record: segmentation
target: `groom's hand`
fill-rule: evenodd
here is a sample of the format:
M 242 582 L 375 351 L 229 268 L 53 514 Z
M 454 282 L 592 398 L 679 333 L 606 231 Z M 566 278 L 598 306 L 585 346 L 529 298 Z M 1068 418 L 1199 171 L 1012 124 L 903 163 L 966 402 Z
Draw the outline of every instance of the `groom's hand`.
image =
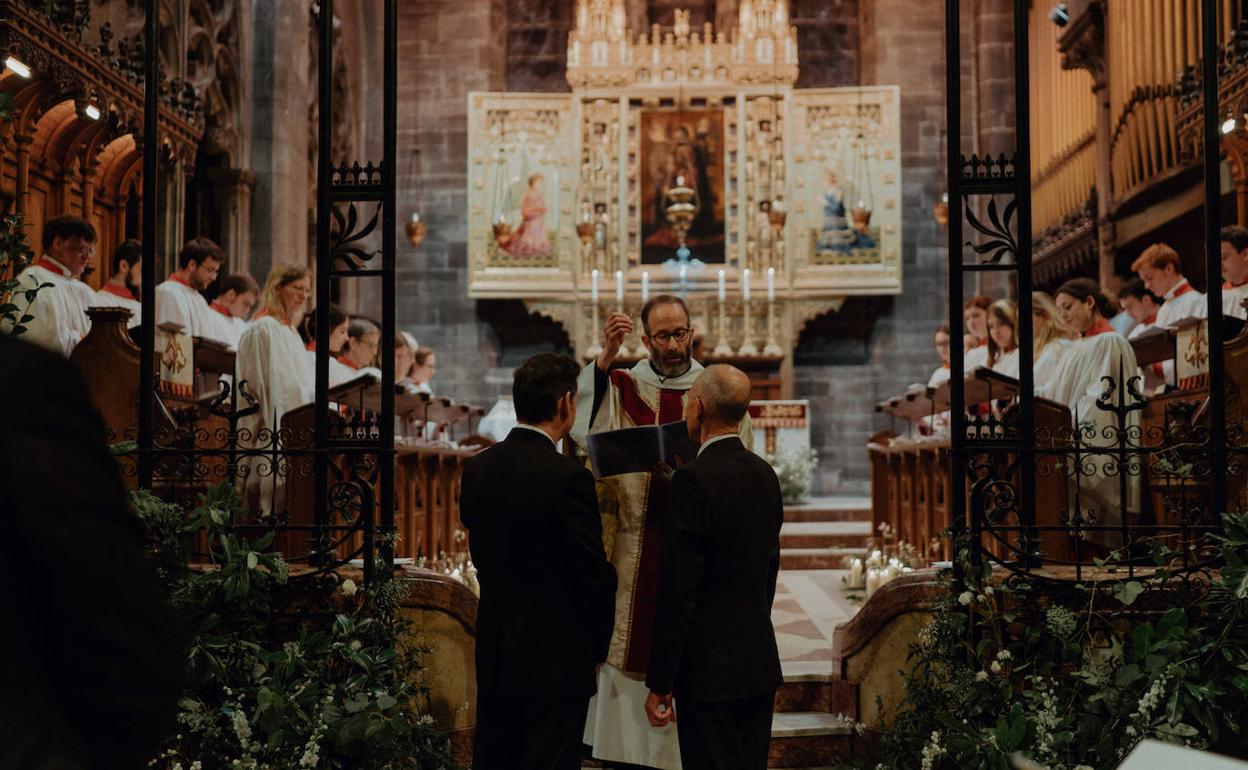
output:
M 652 726 L 658 728 L 677 721 L 671 694 L 661 695 L 651 691 L 646 698 L 645 708 L 648 720 Z

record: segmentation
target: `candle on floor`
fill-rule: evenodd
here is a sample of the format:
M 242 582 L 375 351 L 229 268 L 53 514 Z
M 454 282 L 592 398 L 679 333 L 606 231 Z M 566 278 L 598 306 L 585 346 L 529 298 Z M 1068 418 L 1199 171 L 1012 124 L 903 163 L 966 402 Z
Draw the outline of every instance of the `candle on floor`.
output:
M 865 586 L 867 597 L 870 597 L 882 584 L 882 578 L 880 570 L 872 568 L 867 571 Z

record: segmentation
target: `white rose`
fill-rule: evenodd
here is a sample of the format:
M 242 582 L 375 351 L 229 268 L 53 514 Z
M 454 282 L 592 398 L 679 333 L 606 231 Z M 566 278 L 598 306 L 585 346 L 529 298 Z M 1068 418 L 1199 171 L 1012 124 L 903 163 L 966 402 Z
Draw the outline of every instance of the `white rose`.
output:
M 990 678 L 988 672 L 982 670 L 976 673 L 976 681 L 986 681 Z
M 346 596 L 352 596 L 356 594 L 358 589 L 357 584 L 351 579 L 345 579 L 340 586 L 342 593 Z
M 958 602 L 963 605 L 968 605 L 972 602 L 973 598 L 973 594 L 969 591 L 964 591 L 958 598 Z
M 1002 669 L 1000 662 L 994 660 L 991 664 L 990 668 L 993 673 L 999 674 Z

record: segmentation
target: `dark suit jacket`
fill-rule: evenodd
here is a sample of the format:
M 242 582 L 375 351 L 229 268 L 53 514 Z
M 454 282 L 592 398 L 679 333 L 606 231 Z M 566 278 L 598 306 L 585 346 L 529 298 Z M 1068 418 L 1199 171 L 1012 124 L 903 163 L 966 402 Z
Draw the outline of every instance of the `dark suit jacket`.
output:
M 175 704 L 182 676 L 182 641 L 142 549 L 140 522 L 129 509 L 117 464 L 107 450 L 104 425 L 91 406 L 81 377 L 66 359 L 0 333 L 0 403 L 5 407 L 0 426 L 0 517 L 10 584 L 0 591 L 0 614 L 8 631 L 0 636 L 0 768 L 144 768 L 174 727 Z
M 723 701 L 771 694 L 782 683 L 779 657 L 770 616 L 779 565 L 779 530 L 784 516 L 779 481 L 769 464 L 745 448 L 734 436 L 709 445 L 699 457 L 674 473 L 664 534 L 657 612 L 646 685 L 653 691 L 692 701 Z
M 518 427 L 501 442 L 468 461 L 462 477 L 461 517 L 470 535 L 470 550 L 481 588 L 476 645 L 478 692 L 549 702 L 587 699 L 596 689 L 595 665 L 605 660 L 613 627 L 616 574 L 605 556 L 594 480 L 588 470 L 559 453 L 546 437 Z

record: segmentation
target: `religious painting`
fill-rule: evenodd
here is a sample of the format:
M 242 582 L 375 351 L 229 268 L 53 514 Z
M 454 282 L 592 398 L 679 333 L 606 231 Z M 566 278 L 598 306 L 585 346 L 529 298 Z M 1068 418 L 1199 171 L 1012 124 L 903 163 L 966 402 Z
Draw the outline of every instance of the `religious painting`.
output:
M 580 245 L 572 218 L 578 181 L 577 142 L 573 100 L 564 95 L 470 93 L 469 97 L 468 232 L 469 287 L 474 296 L 493 296 L 499 292 L 526 291 L 567 291 L 570 287 Z
M 793 106 L 790 184 L 793 197 L 789 217 L 795 284 L 800 289 L 834 286 L 844 293 L 896 293 L 901 289 L 901 190 L 899 92 L 895 86 L 871 86 L 859 88 L 802 90 L 794 93 Z
M 694 110 L 646 110 L 641 113 L 640 130 L 640 174 L 641 262 L 649 264 L 661 263 L 674 257 L 679 244 L 678 234 L 667 222 L 666 209 L 670 202 L 669 192 L 681 181 L 696 192 L 697 212 L 686 236 L 686 243 L 694 257 L 708 263 L 724 263 L 725 257 L 724 113 L 719 109 Z

